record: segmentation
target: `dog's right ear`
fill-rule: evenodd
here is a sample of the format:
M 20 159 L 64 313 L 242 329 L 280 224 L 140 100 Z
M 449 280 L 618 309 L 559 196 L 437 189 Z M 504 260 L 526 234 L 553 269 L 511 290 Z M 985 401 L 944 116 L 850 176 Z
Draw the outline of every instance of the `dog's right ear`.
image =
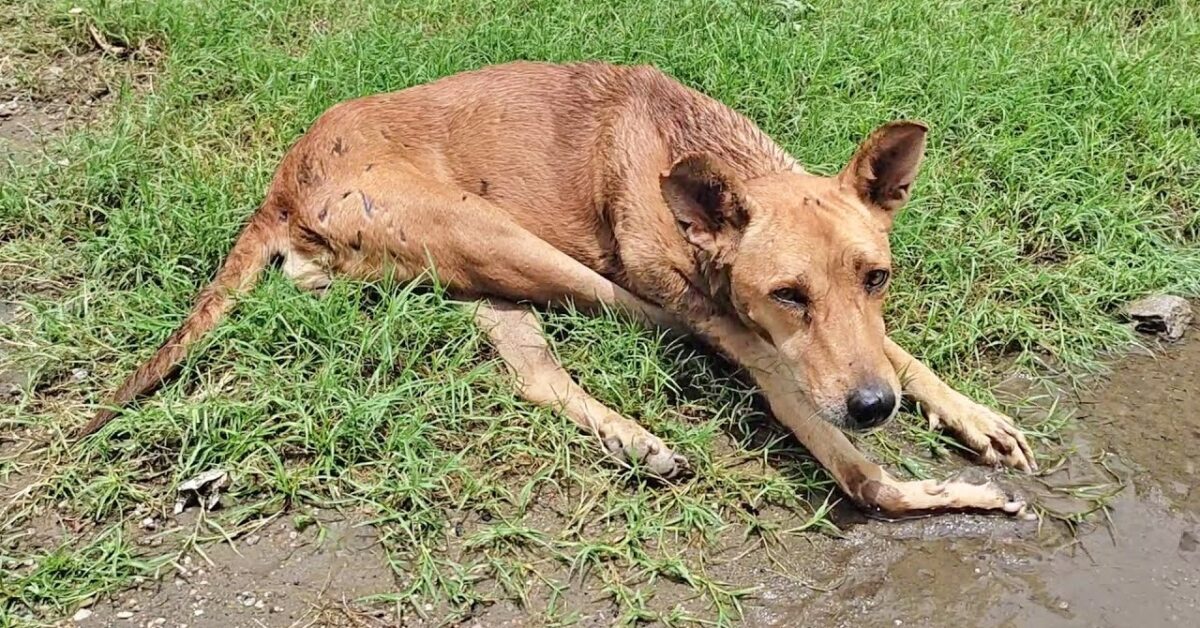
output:
M 678 226 L 688 242 L 716 258 L 735 248 L 749 219 L 748 201 L 739 179 L 714 157 L 706 154 L 692 154 L 679 159 L 669 170 L 660 175 L 660 187 L 663 198 L 674 214 Z

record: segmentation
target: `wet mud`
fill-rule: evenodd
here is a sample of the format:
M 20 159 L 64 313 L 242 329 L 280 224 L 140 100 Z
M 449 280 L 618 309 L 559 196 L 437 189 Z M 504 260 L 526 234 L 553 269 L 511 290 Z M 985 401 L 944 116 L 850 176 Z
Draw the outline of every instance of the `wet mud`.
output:
M 779 579 L 762 581 L 763 591 L 748 607 L 747 625 L 778 626 L 1072 626 L 1150 627 L 1196 625 L 1200 614 L 1200 501 L 1195 453 L 1200 449 L 1200 342 L 1192 342 L 1166 348 L 1164 352 L 1123 358 L 1108 375 L 1077 394 L 1050 390 L 1053 400 L 1070 407 L 1076 416 L 1067 435 L 1069 454 L 1040 477 L 1022 481 L 1021 486 L 1044 510 L 1041 522 L 1019 522 L 993 517 L 951 515 L 901 522 L 872 522 L 849 526 L 845 539 L 821 540 L 807 552 L 786 557 L 818 583 L 797 587 Z

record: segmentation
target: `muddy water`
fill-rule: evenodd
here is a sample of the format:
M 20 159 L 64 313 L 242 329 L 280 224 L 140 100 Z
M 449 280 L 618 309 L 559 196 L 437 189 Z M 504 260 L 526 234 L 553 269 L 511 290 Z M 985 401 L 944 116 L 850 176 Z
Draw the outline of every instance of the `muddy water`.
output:
M 1108 511 L 1079 526 L 1075 534 L 1052 518 L 1026 523 L 979 516 L 945 516 L 897 523 L 871 522 L 851 526 L 846 539 L 833 539 L 783 558 L 809 561 L 790 570 L 812 575 L 812 581 L 798 584 L 780 577 L 763 581 L 764 591 L 748 610 L 747 624 L 786 626 L 1096 626 L 1200 626 L 1200 493 L 1195 452 L 1200 451 L 1200 342 L 1169 348 L 1165 354 L 1124 359 L 1108 378 L 1074 400 L 1078 427 L 1068 438 L 1074 449 L 1057 470 L 1020 487 L 1058 514 L 1084 513 L 1109 494 Z

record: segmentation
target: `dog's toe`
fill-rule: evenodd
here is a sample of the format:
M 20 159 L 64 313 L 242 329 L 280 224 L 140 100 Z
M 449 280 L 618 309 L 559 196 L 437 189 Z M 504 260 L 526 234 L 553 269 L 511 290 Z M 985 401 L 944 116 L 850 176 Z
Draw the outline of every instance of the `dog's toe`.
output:
M 674 452 L 659 439 L 639 427 L 626 433 L 614 433 L 604 440 L 605 447 L 612 455 L 653 475 L 668 479 L 678 476 L 690 468 L 687 458 Z

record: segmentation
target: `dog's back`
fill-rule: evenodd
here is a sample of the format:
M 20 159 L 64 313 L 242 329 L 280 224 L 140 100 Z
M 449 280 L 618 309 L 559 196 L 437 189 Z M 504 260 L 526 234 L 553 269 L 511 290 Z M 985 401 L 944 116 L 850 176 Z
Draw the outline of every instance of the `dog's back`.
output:
M 562 64 L 515 62 L 458 74 L 396 92 L 339 103 L 322 116 L 283 161 L 274 189 L 286 206 L 300 203 L 306 180 L 335 162 L 353 169 L 376 160 L 403 160 L 426 175 L 472 192 L 509 212 L 524 228 L 606 276 L 616 270 L 612 216 L 605 215 L 613 178 L 625 184 L 630 176 L 655 177 L 657 172 L 620 172 L 621 156 L 612 150 L 614 127 L 635 116 L 647 143 L 662 143 L 667 161 L 693 151 L 719 155 L 745 176 L 796 166 L 789 156 L 748 120 L 721 103 L 684 86 L 652 66 L 622 66 L 596 62 Z M 340 146 L 366 146 L 376 153 L 338 154 Z

